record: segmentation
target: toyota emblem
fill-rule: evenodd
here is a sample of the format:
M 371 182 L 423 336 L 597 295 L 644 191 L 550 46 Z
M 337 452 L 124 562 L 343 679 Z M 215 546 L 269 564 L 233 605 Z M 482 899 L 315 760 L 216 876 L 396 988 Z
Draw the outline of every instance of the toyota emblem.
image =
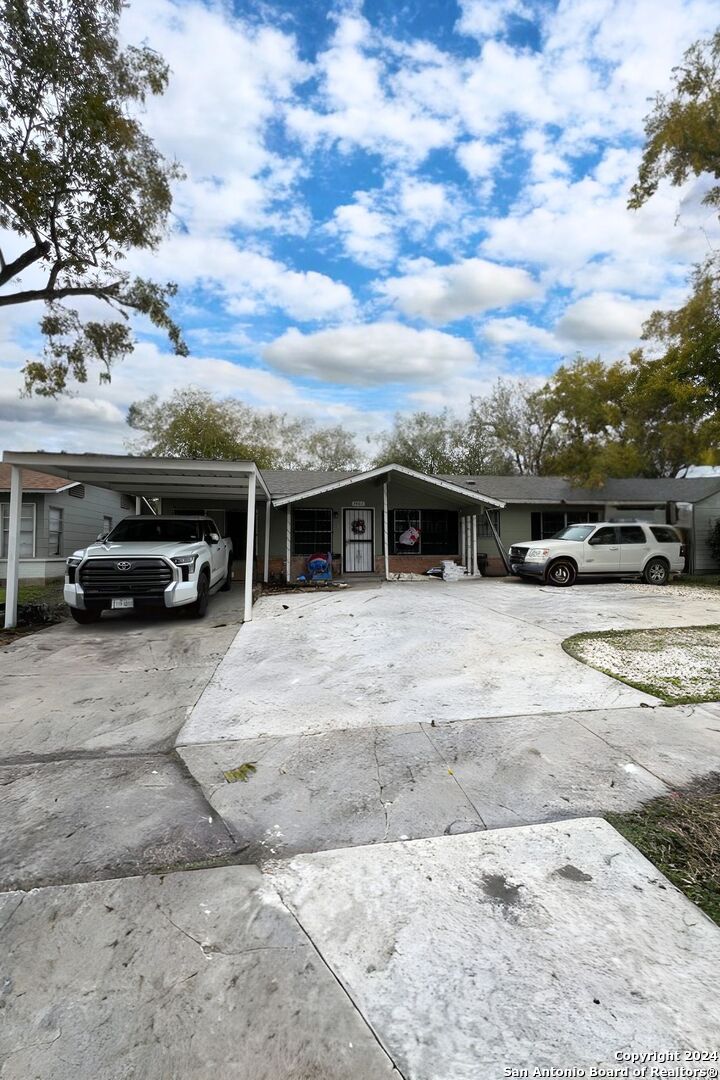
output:
M 132 563 L 128 561 L 121 561 L 116 564 L 116 568 L 121 571 L 128 571 L 132 569 Z

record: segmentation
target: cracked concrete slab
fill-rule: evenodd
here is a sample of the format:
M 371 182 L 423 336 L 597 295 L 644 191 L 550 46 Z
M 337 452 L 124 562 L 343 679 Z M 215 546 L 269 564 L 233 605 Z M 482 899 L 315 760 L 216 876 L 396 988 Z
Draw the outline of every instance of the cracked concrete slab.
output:
M 313 733 L 373 726 L 404 725 L 413 720 L 443 721 L 654 704 L 657 700 L 574 660 L 561 649 L 561 641 L 577 628 L 595 628 L 595 609 L 603 606 L 603 596 L 593 590 L 591 603 L 580 585 L 581 604 L 575 604 L 573 620 L 563 619 L 568 590 L 537 591 L 514 580 L 479 579 L 463 582 L 402 582 L 333 594 L 309 604 L 303 595 L 268 596 L 258 602 L 253 622 L 243 627 L 228 650 L 179 735 L 178 745 Z M 646 594 L 631 592 L 622 613 L 649 608 Z M 557 623 L 547 630 L 538 621 L 540 611 L 553 611 Z M 686 600 L 665 607 L 663 617 L 673 619 Z M 606 613 L 620 627 L 629 622 L 626 613 L 614 617 L 611 602 Z
M 472 1080 L 503 1075 L 503 1069 L 617 1066 L 616 1051 L 654 1052 L 669 1047 L 715 1049 L 720 1028 L 720 1000 L 715 990 L 720 960 L 720 929 L 698 910 L 604 820 L 582 820 L 297 856 L 275 867 L 270 878 L 393 1057 L 402 1075 L 418 1080 Z
M 141 619 L 137 617 L 111 617 L 89 627 L 65 623 L 17 641 L 0 651 L 0 679 L 4 687 L 0 720 L 0 761 L 5 762 L 83 751 L 149 751 L 171 749 L 177 734 L 240 625 L 239 591 L 213 597 L 211 610 L 204 621 L 193 620 L 170 613 L 172 617 Z
M 656 796 L 667 794 L 667 788 L 657 777 L 637 763 L 632 754 L 632 739 L 624 750 L 613 748 L 582 725 L 595 713 L 582 713 L 508 718 L 475 722 L 461 721 L 426 729 L 430 738 L 447 762 L 489 829 L 582 816 L 594 813 L 631 809 Z M 653 713 L 658 710 L 633 709 L 622 711 L 626 715 Z
M 2 984 L 3 1023 L 0 1027 L 0 1072 L 5 1080 L 39 1077 L 57 1080 L 167 1080 L 178 1077 L 200 1080 L 229 1076 L 236 1080 L 291 1080 L 370 1080 L 393 1075 L 392 1063 L 293 917 L 255 867 L 244 866 L 42 889 L 26 894 L 10 893 L 0 897 L 0 925 L 3 929 Z
M 201 785 L 208 801 L 226 822 L 247 861 L 257 861 L 287 854 L 484 828 L 483 823 L 448 768 L 418 724 L 400 728 L 372 728 L 314 736 L 250 740 L 179 748 L 178 752 Z M 223 774 L 248 762 L 256 766 L 245 782 L 228 783 Z
M 141 873 L 231 854 L 236 848 L 221 818 L 212 811 L 199 788 L 177 759 L 159 756 L 69 760 L 0 767 L 0 889 L 27 889 L 39 886 Z

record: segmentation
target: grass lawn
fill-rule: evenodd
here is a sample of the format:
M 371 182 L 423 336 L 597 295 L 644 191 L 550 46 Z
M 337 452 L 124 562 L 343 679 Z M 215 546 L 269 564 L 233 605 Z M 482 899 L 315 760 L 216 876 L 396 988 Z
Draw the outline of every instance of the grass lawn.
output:
M 720 588 L 720 574 L 706 574 L 704 575 L 684 575 L 678 580 L 677 584 L 683 587 L 710 588 L 716 589 Z
M 19 586 L 19 603 L 60 603 L 63 599 L 63 578 L 46 584 L 25 584 Z M 4 604 L 6 593 L 5 586 L 0 584 L 0 604 Z
M 576 659 L 639 690 L 659 698 L 669 704 L 681 704 L 720 700 L 720 625 L 713 625 L 693 627 L 591 632 L 574 635 L 562 643 L 564 650 Z
M 711 918 L 720 925 L 720 774 L 712 774 L 683 791 L 655 799 L 638 810 L 621 814 L 607 814 L 609 822 L 667 877 Z

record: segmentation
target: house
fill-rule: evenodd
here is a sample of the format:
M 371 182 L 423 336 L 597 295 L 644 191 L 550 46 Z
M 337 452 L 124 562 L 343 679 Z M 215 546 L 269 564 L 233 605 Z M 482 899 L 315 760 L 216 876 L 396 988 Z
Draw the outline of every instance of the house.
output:
M 115 455 L 4 453 L 4 462 L 16 477 L 16 505 L 39 498 L 32 488 L 22 497 L 21 470 L 35 469 L 70 502 L 72 487 L 82 486 L 86 494 L 109 488 L 120 501 L 125 493 L 139 500 L 153 498 L 163 513 L 206 514 L 215 519 L 222 533 L 232 538 L 237 576 L 245 578 L 245 619 L 252 618 L 252 580 L 278 574 L 290 582 L 305 572 L 308 555 L 332 552 L 335 575 L 390 575 L 403 572 L 421 573 L 445 559 L 463 562 L 474 573 L 481 560 L 492 575 L 506 572 L 502 552 L 518 541 L 547 538 L 571 522 L 636 518 L 679 525 L 686 534 L 690 551 L 690 571 L 700 573 L 716 569 L 708 542 L 711 529 L 720 516 L 720 476 L 665 479 L 611 479 L 599 488 L 577 488 L 561 477 L 503 476 L 431 476 L 396 464 L 363 471 L 259 470 L 253 462 L 144 458 Z M 102 530 L 98 512 L 81 542 Z M 79 544 L 74 541 L 62 544 L 64 554 Z M 248 558 L 253 562 L 253 574 L 244 574 Z M 59 494 L 51 494 L 52 506 L 58 507 Z
M 125 515 L 135 510 L 135 500 L 130 496 L 77 482 L 70 482 L 55 475 L 28 469 L 22 469 L 23 496 L 20 529 L 20 579 L 43 582 L 64 576 L 66 557 L 102 532 L 106 532 Z M 0 581 L 5 581 L 7 575 L 11 466 L 0 462 Z

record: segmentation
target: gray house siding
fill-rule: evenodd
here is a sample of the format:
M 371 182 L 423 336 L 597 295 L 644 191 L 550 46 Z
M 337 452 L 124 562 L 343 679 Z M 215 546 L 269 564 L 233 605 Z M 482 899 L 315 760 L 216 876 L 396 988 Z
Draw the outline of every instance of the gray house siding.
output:
M 692 563 L 692 572 L 697 573 L 709 573 L 716 572 L 720 569 L 710 550 L 709 537 L 714 526 L 720 518 L 720 492 L 716 492 L 709 497 L 695 504 L 693 518 Z
M 59 492 L 23 492 L 23 506 L 31 503 L 35 505 L 35 558 L 21 558 L 20 579 L 44 580 L 60 577 L 64 574 L 65 559 L 77 549 L 86 546 L 102 531 L 104 516 L 110 516 L 115 524 L 129 512 L 121 506 L 122 494 L 93 486 L 85 485 L 83 499 L 70 495 L 70 489 Z M 51 506 L 62 511 L 62 541 L 59 555 L 49 555 L 49 527 Z M 6 577 L 6 553 L 3 549 L 0 561 L 0 580 L 4 581 Z M 9 513 L 10 493 L 1 493 L 0 503 L 6 507 L 4 513 Z

